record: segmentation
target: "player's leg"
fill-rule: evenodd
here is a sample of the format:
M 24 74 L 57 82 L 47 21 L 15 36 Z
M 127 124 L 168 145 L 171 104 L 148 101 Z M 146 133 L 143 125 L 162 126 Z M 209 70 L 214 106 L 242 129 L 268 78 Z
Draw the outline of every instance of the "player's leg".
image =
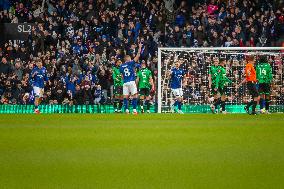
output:
M 265 109 L 266 111 L 265 112 L 269 114 L 269 110 L 270 100 L 270 92 L 271 88 L 270 90 L 270 85 L 268 82 L 265 86 Z
M 41 94 L 40 89 L 39 87 L 33 87 L 34 92 L 35 96 L 34 104 L 35 108 L 34 112 L 36 113 L 40 113 L 39 109 L 40 97 L 40 92 Z
M 123 95 L 121 95 L 123 94 L 119 95 L 119 106 L 118 109 L 119 107 L 118 112 L 122 112 L 123 100 Z
M 140 88 L 139 91 L 139 103 L 141 111 L 141 113 L 144 113 L 144 102 L 145 92 L 143 88 Z
M 178 92 L 179 91 L 178 97 L 179 95 L 178 100 L 178 113 L 183 114 L 182 109 L 183 97 L 183 93 L 182 88 L 179 88 Z
M 260 97 L 257 89 L 255 84 L 254 84 L 252 93 L 253 99 L 252 111 L 252 115 L 256 115 L 256 107 L 259 101 Z
M 264 86 L 265 88 L 264 84 L 259 84 L 259 89 L 260 99 L 259 103 L 260 105 L 260 109 L 261 113 L 264 113 L 265 111 L 264 106 L 265 108 L 265 98 L 264 89 L 265 91 Z
M 133 113 L 133 114 L 137 114 L 137 96 L 138 98 L 137 91 L 137 87 L 135 81 L 134 81 L 130 83 L 130 91 L 132 95 L 133 98 L 132 99 Z
M 216 113 L 215 111 L 218 107 L 219 104 L 221 104 L 221 99 L 219 97 L 217 89 L 214 84 L 213 86 L 212 84 L 211 94 L 213 95 L 214 99 L 213 104 L 210 105 L 210 110 L 211 108 L 212 113 Z
M 118 105 L 119 101 L 117 91 L 117 86 L 112 87 L 114 88 L 113 93 L 114 91 L 114 97 L 113 104 L 114 112 L 118 112 Z
M 253 99 L 254 97 L 254 87 L 253 86 L 254 84 L 250 82 L 248 82 L 247 85 L 247 89 L 249 94 L 252 95 Z M 247 113 L 250 114 L 249 109 L 254 103 L 254 99 L 252 100 L 247 102 L 246 106 L 244 108 Z
M 123 86 L 123 99 L 124 109 L 127 114 L 129 114 L 129 110 L 128 106 L 129 104 L 128 105 L 129 101 L 128 103 L 129 99 L 129 95 L 130 91 L 129 92 L 129 87 L 128 83 L 124 83 Z
M 118 106 L 118 112 L 122 112 L 123 100 L 123 87 L 122 86 L 118 86 L 117 88 L 117 92 Z
M 223 114 L 224 114 L 228 113 L 226 111 L 226 104 L 225 106 L 226 102 L 226 97 L 227 99 L 226 94 L 222 94 L 221 99 L 221 109 Z
M 221 96 L 220 101 L 221 99 L 221 104 L 220 102 L 221 108 L 221 112 L 224 114 L 228 113 L 226 111 L 226 105 L 225 105 L 227 97 L 226 94 L 226 87 L 222 87 L 224 88 L 220 88 L 219 91 L 219 92 Z
M 267 95 L 263 94 L 260 94 L 260 99 L 259 103 L 260 105 L 260 109 L 261 113 L 265 113 L 265 106 L 266 100 L 265 96 Z
M 174 101 L 172 105 L 171 104 L 171 109 L 173 110 L 171 110 L 173 114 L 175 112 L 176 108 L 178 105 L 178 89 L 171 89 L 172 93 L 174 97 Z
M 146 94 L 146 102 L 145 102 L 147 110 L 147 113 L 150 113 L 150 100 L 151 98 L 150 93 L 150 89 L 146 89 L 145 93 L 146 92 L 145 96 Z
M 115 94 L 115 96 L 113 102 L 114 113 L 115 111 L 117 114 L 118 110 L 118 106 L 119 100 Z

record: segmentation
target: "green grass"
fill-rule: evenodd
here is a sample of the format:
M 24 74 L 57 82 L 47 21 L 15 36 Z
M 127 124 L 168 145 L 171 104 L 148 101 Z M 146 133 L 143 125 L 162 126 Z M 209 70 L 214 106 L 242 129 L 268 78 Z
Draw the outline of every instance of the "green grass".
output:
M 218 189 L 247 188 L 251 189 L 274 188 L 284 188 L 284 115 L 280 114 L 252 116 L 239 114 L 227 115 L 190 114 L 186 115 L 123 115 L 56 114 L 52 115 L 0 115 L 0 188 L 14 189 L 12 188 L 27 189 L 37 188 L 48 189 L 65 188 L 69 189 L 108 188 L 141 188 L 145 189 L 186 188 L 214 188 Z

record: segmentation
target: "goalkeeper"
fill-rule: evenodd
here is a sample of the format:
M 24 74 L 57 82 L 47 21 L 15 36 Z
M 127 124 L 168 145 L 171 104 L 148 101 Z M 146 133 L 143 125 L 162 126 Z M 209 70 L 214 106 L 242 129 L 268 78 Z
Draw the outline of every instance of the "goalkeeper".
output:
M 256 67 L 256 75 L 258 82 L 259 86 L 260 100 L 260 107 L 261 113 L 269 113 L 270 95 L 272 79 L 273 78 L 272 73 L 272 68 L 270 64 L 268 63 L 267 59 L 264 55 L 260 57 L 258 65 Z
M 219 59 L 216 57 L 214 57 L 213 60 L 213 65 L 210 66 L 209 75 L 209 88 L 211 91 L 211 93 L 214 97 L 214 104 L 210 105 L 210 106 L 212 113 L 215 113 L 215 110 L 220 103 L 220 101 L 217 90 L 218 88 L 218 80 L 217 80 L 219 72 Z

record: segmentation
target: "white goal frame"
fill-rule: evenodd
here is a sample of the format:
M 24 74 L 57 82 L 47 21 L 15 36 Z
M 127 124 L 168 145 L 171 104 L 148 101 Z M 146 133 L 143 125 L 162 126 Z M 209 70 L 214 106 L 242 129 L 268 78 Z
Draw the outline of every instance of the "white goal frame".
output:
M 188 48 L 170 47 L 159 47 L 158 50 L 158 80 L 157 99 L 157 113 L 161 113 L 162 107 L 162 91 L 161 80 L 162 74 L 161 76 L 162 70 L 161 72 L 162 67 L 162 63 L 161 56 L 163 50 L 178 51 L 270 51 L 268 50 L 273 51 L 273 50 L 277 51 L 284 50 L 284 47 L 212 47 L 206 48 L 208 47 L 192 48 Z M 241 53 L 244 54 L 252 54 L 250 53 Z M 284 54 L 284 52 L 280 53 L 283 54 Z

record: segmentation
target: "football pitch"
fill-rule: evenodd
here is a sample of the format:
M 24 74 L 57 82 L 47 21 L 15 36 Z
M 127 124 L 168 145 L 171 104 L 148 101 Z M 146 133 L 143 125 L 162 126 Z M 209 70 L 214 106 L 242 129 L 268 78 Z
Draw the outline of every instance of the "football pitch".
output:
M 185 115 L 167 114 L 133 115 L 103 114 L 51 114 L 31 115 L 15 114 L 11 115 L 1 114 L 0 121 L 0 188 L 16 189 L 29 189 L 33 188 L 48 189 L 67 188 L 65 189 L 122 188 L 160 189 L 169 188 L 214 188 L 218 189 L 239 188 L 284 188 L 284 114 L 250 116 L 245 114 L 218 115 L 204 114 L 189 114 Z

